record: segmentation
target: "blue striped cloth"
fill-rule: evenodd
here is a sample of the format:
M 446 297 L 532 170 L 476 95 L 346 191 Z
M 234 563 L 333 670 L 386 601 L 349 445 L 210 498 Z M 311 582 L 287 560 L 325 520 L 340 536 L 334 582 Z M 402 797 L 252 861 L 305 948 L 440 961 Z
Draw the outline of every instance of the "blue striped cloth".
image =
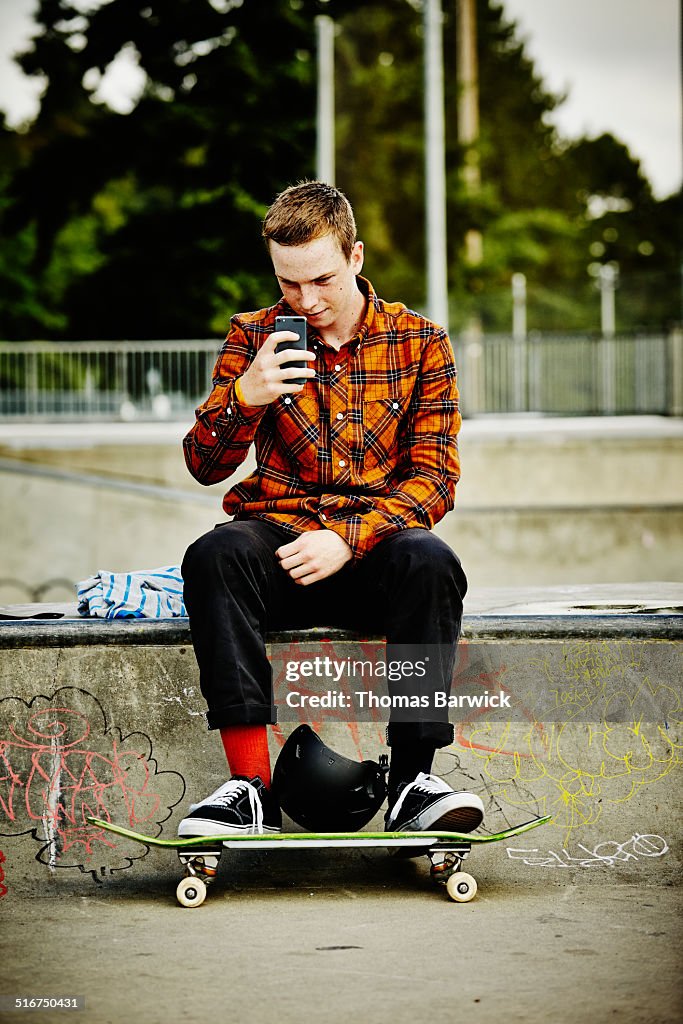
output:
M 81 616 L 105 618 L 127 617 L 136 618 L 166 618 L 187 615 L 183 599 L 183 582 L 179 566 L 169 566 L 156 569 L 116 573 L 102 570 L 77 585 L 78 611 Z

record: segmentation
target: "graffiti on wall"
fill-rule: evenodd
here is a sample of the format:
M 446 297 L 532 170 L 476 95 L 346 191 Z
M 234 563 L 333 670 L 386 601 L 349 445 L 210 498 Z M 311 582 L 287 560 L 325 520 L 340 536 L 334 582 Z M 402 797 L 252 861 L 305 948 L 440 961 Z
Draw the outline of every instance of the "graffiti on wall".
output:
M 0 836 L 30 835 L 40 846 L 35 858 L 50 869 L 73 868 L 98 876 L 131 866 L 132 859 L 147 855 L 145 850 L 123 852 L 101 831 L 86 823 L 89 815 L 157 834 L 185 793 L 185 781 L 177 771 L 159 771 L 149 736 L 139 731 L 126 735 L 110 725 L 101 702 L 88 691 L 64 686 L 50 696 L 38 695 L 29 702 L 13 697 L 0 700 L 0 718 L 6 725 L 0 738 Z
M 474 715 L 456 726 L 456 750 L 467 751 L 468 767 L 485 792 L 491 807 L 507 806 L 552 815 L 554 824 L 562 829 L 567 837 L 599 822 L 608 806 L 622 804 L 642 794 L 683 765 L 682 712 L 677 680 L 672 686 L 658 684 L 649 677 L 643 642 L 581 642 L 563 644 L 560 658 L 546 654 L 532 666 L 543 674 L 548 692 L 566 710 L 565 720 L 550 722 L 535 715 L 532 706 L 526 723 L 496 722 Z M 633 678 L 644 691 L 657 693 L 657 702 L 667 708 L 667 719 L 656 723 L 628 714 L 639 694 L 633 689 Z
M 663 856 L 669 849 L 663 837 L 644 834 L 652 822 L 628 822 L 642 829 L 624 842 L 594 842 L 589 830 L 600 822 L 603 841 L 609 808 L 653 792 L 657 784 L 683 765 L 682 715 L 677 691 L 672 684 L 666 719 L 655 723 L 627 715 L 629 695 L 623 681 L 642 680 L 643 687 L 653 687 L 643 643 L 585 642 L 553 645 L 546 654 L 542 650 L 531 667 L 545 679 L 544 696 L 554 694 L 567 713 L 562 721 L 549 721 L 534 703 L 535 690 L 521 693 L 525 713 L 514 722 L 496 721 L 477 709 L 455 722 L 455 744 L 439 752 L 434 770 L 458 789 L 471 788 L 485 798 L 485 827 L 492 832 L 540 814 L 551 814 L 558 838 L 547 849 L 511 849 L 507 854 L 532 866 L 615 866 Z M 75 868 L 96 878 L 128 867 L 149 852 L 145 848 L 114 837 L 87 823 L 89 815 L 158 836 L 185 792 L 185 780 L 177 771 L 161 771 L 154 757 L 152 740 L 144 731 L 125 734 L 113 726 L 104 705 L 87 690 L 66 686 L 28 701 L 13 696 L 0 702 L 0 836 L 27 836 L 37 844 L 36 859 L 50 869 Z M 481 659 L 470 644 L 465 644 L 453 686 L 510 689 L 520 695 L 521 662 Z M 315 721 L 302 709 L 301 718 L 323 731 L 330 722 L 344 727 L 347 751 L 352 757 L 377 757 L 384 747 L 385 717 L 380 711 L 365 730 L 336 708 Z M 8 892 L 0 852 L 0 898 Z M 286 733 L 277 725 L 273 730 L 276 744 L 283 745 Z M 299 646 L 286 654 L 302 658 Z
M 612 868 L 644 858 L 652 859 L 664 856 L 669 850 L 668 842 L 659 835 L 635 833 L 625 842 L 603 841 L 591 846 L 581 843 L 576 844 L 577 854 L 572 856 L 566 849 L 542 851 L 538 848 L 529 849 L 507 848 L 508 859 L 519 861 L 531 867 L 554 868 L 568 868 L 573 867 L 586 868 L 605 867 Z

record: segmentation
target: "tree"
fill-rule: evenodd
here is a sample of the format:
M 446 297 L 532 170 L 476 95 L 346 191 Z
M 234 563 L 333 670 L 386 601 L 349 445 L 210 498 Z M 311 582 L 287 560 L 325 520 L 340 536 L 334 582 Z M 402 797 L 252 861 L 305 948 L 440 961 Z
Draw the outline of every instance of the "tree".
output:
M 459 328 L 475 311 L 485 329 L 509 329 L 511 322 L 511 277 L 514 272 L 526 273 L 529 287 L 529 327 L 563 330 L 597 328 L 599 297 L 589 271 L 600 238 L 607 232 L 604 257 L 619 262 L 623 285 L 619 299 L 620 327 L 665 326 L 679 315 L 677 244 L 661 217 L 672 201 L 657 203 L 639 165 L 622 143 L 610 136 L 570 143 L 559 137 L 550 116 L 564 98 L 547 90 L 518 38 L 515 24 L 506 19 L 503 5 L 492 0 L 477 0 L 480 113 L 480 189 L 474 195 L 462 186 L 463 155 L 457 143 L 455 1 L 445 3 L 444 33 L 447 139 L 449 274 L 452 327 Z M 421 18 L 415 4 L 392 0 L 370 4 L 341 20 L 338 41 L 338 171 L 340 184 L 352 196 L 368 251 L 368 267 L 382 291 L 419 307 L 424 306 L 424 207 Z M 469 267 L 464 258 L 464 237 L 474 227 L 484 237 L 483 263 Z M 659 288 L 648 287 L 655 272 Z
M 548 124 L 547 116 L 561 100 L 546 91 L 497 3 L 478 0 L 478 54 L 480 71 L 481 163 L 482 187 L 474 197 L 464 189 L 461 176 L 463 155 L 457 142 L 457 114 L 455 2 L 446 4 L 444 30 L 447 140 L 449 255 L 453 324 L 463 321 L 468 310 L 476 306 L 490 327 L 501 318 L 488 312 L 485 295 L 516 271 L 550 263 L 551 253 L 575 233 L 571 217 L 557 203 L 560 155 L 555 132 Z M 338 46 L 338 158 L 339 180 L 351 197 L 368 244 L 368 263 L 383 291 L 419 307 L 424 304 L 424 203 L 421 17 L 405 0 L 386 3 L 369 3 L 359 13 L 342 18 Z M 469 269 L 463 261 L 463 238 L 471 227 L 486 233 L 485 263 Z
M 366 270 L 382 293 L 421 309 L 425 300 L 422 23 L 419 0 L 272 0 L 266 7 L 257 0 L 114 0 L 85 15 L 69 0 L 40 0 L 35 46 L 20 59 L 25 72 L 48 79 L 39 114 L 25 132 L 0 128 L 0 334 L 5 337 L 133 338 L 194 337 L 224 332 L 230 313 L 274 300 L 278 293 L 259 237 L 261 217 L 276 193 L 290 182 L 314 175 L 315 87 L 314 16 L 322 11 L 335 17 L 337 28 L 337 181 L 351 199 L 367 250 Z M 475 311 L 486 329 L 509 329 L 511 317 L 510 279 L 515 271 L 528 275 L 529 327 L 564 330 L 597 327 L 599 298 L 588 269 L 596 262 L 615 261 L 620 266 L 619 327 L 662 326 L 679 318 L 678 247 L 670 227 L 676 200 L 656 201 L 639 164 L 620 141 L 610 136 L 567 143 L 551 125 L 551 114 L 563 98 L 547 91 L 498 1 L 477 0 L 481 137 L 480 144 L 481 187 L 474 196 L 464 188 L 457 125 L 455 0 L 444 0 L 449 276 L 453 326 L 457 329 Z M 96 99 L 99 78 L 122 51 L 135 55 L 146 76 L 144 92 L 130 114 L 118 114 Z M 464 262 L 463 239 L 472 227 L 484 234 L 484 259 L 477 267 Z
M 268 5 L 268 32 L 263 31 L 263 7 L 253 0 L 114 0 L 86 17 L 64 0 L 41 0 L 37 20 L 41 27 L 34 49 L 20 59 L 25 72 L 46 75 L 48 84 L 37 119 L 21 141 L 22 165 L 12 179 L 3 218 L 5 231 L 16 238 L 30 229 L 32 241 L 31 271 L 44 282 L 60 282 L 61 292 L 51 295 L 43 288 L 43 302 L 65 309 L 69 337 L 202 336 L 226 324 L 229 310 L 270 297 L 274 290 L 259 240 L 259 220 L 276 192 L 290 180 L 313 174 L 314 122 L 313 2 L 276 0 Z M 93 81 L 125 46 L 133 47 L 148 78 L 144 93 L 131 115 L 120 115 L 93 101 Z M 88 266 L 74 266 L 65 230 L 77 220 L 96 252 Z
M 618 327 L 649 329 L 667 327 L 680 319 L 679 284 L 680 247 L 679 233 L 671 230 L 671 225 L 680 222 L 681 194 L 657 201 L 637 159 L 632 156 L 626 146 L 608 133 L 595 138 L 581 138 L 566 149 L 565 161 L 584 213 L 584 228 L 581 238 L 584 254 L 592 272 L 596 272 L 598 264 L 612 262 L 619 269 Z

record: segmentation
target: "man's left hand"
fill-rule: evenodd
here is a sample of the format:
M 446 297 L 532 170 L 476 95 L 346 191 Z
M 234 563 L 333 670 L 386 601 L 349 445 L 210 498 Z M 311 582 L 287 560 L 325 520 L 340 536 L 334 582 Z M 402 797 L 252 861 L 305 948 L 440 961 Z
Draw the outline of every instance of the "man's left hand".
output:
M 353 557 L 352 550 L 345 540 L 332 530 L 323 529 L 304 532 L 293 541 L 277 549 L 276 553 L 282 567 L 296 583 L 306 586 L 324 579 L 334 574 Z

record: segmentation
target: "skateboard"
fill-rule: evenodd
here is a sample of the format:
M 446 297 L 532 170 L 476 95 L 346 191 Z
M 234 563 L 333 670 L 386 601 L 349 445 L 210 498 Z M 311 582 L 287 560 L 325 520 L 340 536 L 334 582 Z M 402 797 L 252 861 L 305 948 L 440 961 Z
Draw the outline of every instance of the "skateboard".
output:
M 412 856 L 428 855 L 431 865 L 431 877 L 435 882 L 444 886 L 449 897 L 457 903 L 469 902 L 478 891 L 475 878 L 462 870 L 462 864 L 474 846 L 502 841 L 519 835 L 550 821 L 552 816 L 547 815 L 495 834 L 477 834 L 443 831 L 399 832 L 274 833 L 163 839 L 145 835 L 101 819 L 88 817 L 88 824 L 146 846 L 175 849 L 186 874 L 177 886 L 176 895 L 181 907 L 198 908 L 205 900 L 208 886 L 216 876 L 222 850 L 262 850 L 282 848 L 350 849 L 384 848 Z

